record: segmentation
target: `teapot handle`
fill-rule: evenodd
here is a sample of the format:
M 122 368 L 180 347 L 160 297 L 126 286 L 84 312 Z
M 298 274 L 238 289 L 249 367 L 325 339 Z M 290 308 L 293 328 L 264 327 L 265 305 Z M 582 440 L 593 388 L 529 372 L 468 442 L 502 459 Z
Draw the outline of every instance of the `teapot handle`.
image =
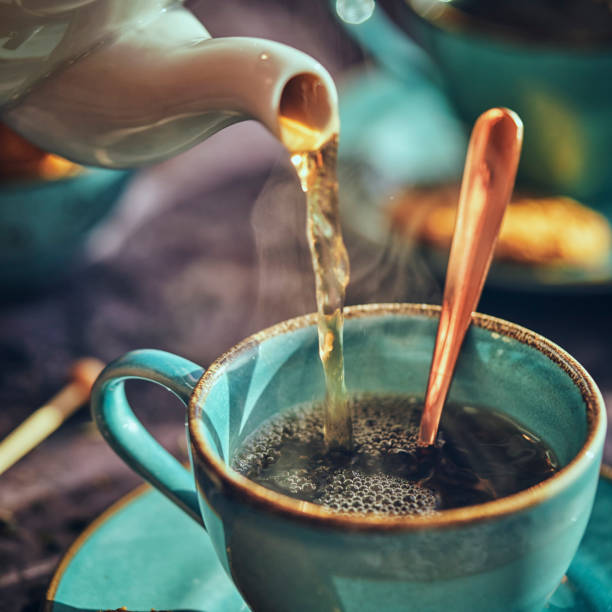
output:
M 187 406 L 191 395 L 203 371 L 201 367 L 181 357 L 158 350 L 145 349 L 127 353 L 107 366 L 99 376 L 92 390 L 91 401 L 92 415 L 100 432 L 116 453 L 135 471 L 164 494 L 192 518 L 204 527 L 199 508 L 193 475 L 156 441 L 135 416 L 127 400 L 124 389 L 125 381 L 131 379 L 146 380 L 160 385 L 175 395 Z

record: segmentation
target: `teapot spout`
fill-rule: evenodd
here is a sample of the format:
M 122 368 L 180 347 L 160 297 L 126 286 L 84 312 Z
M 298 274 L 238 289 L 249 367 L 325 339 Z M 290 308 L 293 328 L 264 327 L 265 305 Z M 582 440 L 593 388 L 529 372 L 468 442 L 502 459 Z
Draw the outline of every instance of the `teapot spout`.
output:
M 183 9 L 169 12 L 157 22 L 124 34 L 108 44 L 104 43 L 41 80 L 5 112 L 3 119 L 32 142 L 79 163 L 115 168 L 134 167 L 163 160 L 187 149 L 230 124 L 249 119 L 258 120 L 292 151 L 315 150 L 338 131 L 337 93 L 331 76 L 317 61 L 296 49 L 268 40 L 237 37 L 213 39 L 193 16 Z
M 292 152 L 316 150 L 339 131 L 338 105 L 336 88 L 331 77 L 321 64 L 303 52 L 279 43 L 261 39 L 247 38 L 222 38 L 209 41 L 206 45 L 207 62 L 211 62 L 210 69 L 217 76 L 201 86 L 210 103 L 226 112 L 236 113 L 237 119 L 254 119 L 259 121 Z

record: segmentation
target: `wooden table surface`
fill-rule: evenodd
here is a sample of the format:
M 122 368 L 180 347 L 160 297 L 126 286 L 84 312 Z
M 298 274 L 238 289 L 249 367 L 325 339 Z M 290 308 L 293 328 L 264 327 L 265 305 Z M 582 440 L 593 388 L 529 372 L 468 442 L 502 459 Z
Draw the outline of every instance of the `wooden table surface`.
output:
M 71 363 L 80 356 L 91 355 L 107 361 L 133 348 L 153 347 L 175 352 L 205 366 L 219 354 L 250 333 L 277 321 L 314 310 L 313 282 L 305 239 L 303 197 L 282 149 L 258 124 L 235 125 L 181 156 L 136 174 L 115 215 L 94 235 L 81 259 L 64 279 L 31 294 L 4 296 L 0 309 L 0 439 L 64 384 Z M 141 481 L 111 452 L 92 425 L 84 408 L 24 459 L 0 477 L 0 611 L 39 610 L 49 579 L 62 553 L 89 521 Z M 523 324 L 559 343 L 587 367 L 612 405 L 612 295 L 532 296 L 486 292 L 479 310 Z M 342 34 L 322 6 L 300 2 L 288 10 L 281 1 L 251 3 L 191 2 L 192 7 L 213 33 L 265 36 L 295 45 L 319 58 L 335 75 L 360 58 L 360 53 Z M 348 237 L 354 281 L 349 290 L 348 303 L 400 300 L 440 301 L 440 284 L 396 282 L 396 275 L 415 273 L 399 266 L 377 279 L 367 273 L 378 256 L 353 237 Z M 185 460 L 183 414 L 178 402 L 154 386 L 135 382 L 128 390 L 136 411 L 167 448 Z

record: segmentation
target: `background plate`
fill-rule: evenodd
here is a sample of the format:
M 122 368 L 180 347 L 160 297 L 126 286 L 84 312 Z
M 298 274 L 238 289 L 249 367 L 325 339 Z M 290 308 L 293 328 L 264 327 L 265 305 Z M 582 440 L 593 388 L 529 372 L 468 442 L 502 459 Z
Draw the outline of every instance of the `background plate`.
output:
M 460 180 L 467 149 L 467 129 L 454 114 L 447 100 L 435 84 L 416 69 L 401 81 L 374 67 L 354 74 L 343 83 L 340 92 L 342 135 L 340 143 L 340 207 L 345 228 L 359 237 L 380 246 L 386 246 L 392 240 L 386 210 L 391 205 L 396 194 L 413 185 L 455 182 Z M 604 264 L 594 269 L 576 267 L 523 265 L 495 261 L 486 284 L 504 289 L 540 292 L 607 292 L 612 290 L 612 249 Z M 419 249 L 437 276 L 444 277 L 448 253 L 406 242 L 405 249 Z M 612 202 L 595 207 L 612 223 Z

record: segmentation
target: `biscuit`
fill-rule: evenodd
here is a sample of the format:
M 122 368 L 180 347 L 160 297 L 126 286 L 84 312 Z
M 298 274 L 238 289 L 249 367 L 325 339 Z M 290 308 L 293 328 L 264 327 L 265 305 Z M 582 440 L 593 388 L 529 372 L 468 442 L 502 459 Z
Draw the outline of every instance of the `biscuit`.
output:
M 506 211 L 495 253 L 497 259 L 523 264 L 538 265 L 561 265 L 581 267 L 595 267 L 605 262 L 609 256 L 612 245 L 612 229 L 604 216 L 568 197 L 533 197 L 518 194 L 513 198 Z M 432 246 L 449 249 L 453 233 L 460 187 L 454 185 L 410 189 L 395 198 L 394 203 L 388 210 L 392 229 L 402 235 Z

